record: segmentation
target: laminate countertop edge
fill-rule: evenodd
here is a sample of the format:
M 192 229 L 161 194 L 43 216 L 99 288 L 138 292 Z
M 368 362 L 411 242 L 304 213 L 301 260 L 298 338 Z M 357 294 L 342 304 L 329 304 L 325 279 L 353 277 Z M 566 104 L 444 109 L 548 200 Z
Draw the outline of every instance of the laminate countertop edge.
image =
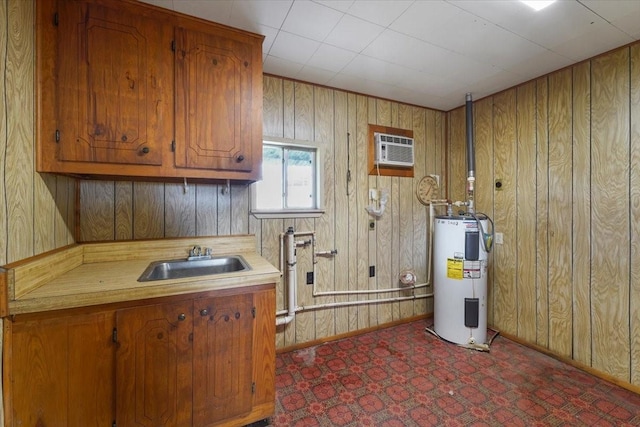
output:
M 10 278 L 19 277 L 10 286 L 21 290 L 19 280 L 38 285 L 16 293 L 20 297 L 8 299 L 8 315 L 44 312 L 179 295 L 191 294 L 278 283 L 282 273 L 254 250 L 254 241 L 243 235 L 234 240 L 233 236 L 210 238 L 188 238 L 146 241 L 147 244 L 155 244 L 162 249 L 142 256 L 129 256 L 121 250 L 130 250 L 137 255 L 136 246 L 145 245 L 145 241 L 135 241 L 130 244 L 90 243 L 89 253 L 99 252 L 101 257 L 89 256 L 84 258 L 95 262 L 84 262 L 72 268 L 61 264 L 66 271 L 55 272 L 56 265 L 51 265 L 46 281 L 36 282 L 32 276 L 42 276 L 42 266 L 47 266 L 47 253 L 33 258 L 34 267 L 30 265 L 28 260 L 19 263 L 14 267 L 8 265 L 4 267 Z M 188 278 L 139 282 L 138 278 L 152 261 L 181 258 L 176 256 L 193 244 L 211 245 L 215 255 L 241 255 L 252 269 L 246 271 L 234 272 Z M 51 255 L 59 258 L 62 253 L 53 250 Z M 23 269 L 26 273 L 16 274 L 13 268 Z M 109 248 L 114 248 L 113 257 L 109 257 Z M 72 245 L 69 251 L 77 251 L 77 245 Z

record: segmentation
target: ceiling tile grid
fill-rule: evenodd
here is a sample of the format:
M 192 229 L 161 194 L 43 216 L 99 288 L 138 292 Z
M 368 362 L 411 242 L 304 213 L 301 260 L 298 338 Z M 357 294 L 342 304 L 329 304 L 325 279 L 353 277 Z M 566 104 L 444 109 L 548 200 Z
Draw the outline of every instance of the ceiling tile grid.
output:
M 640 0 L 558 0 L 545 9 L 537 12 L 517 0 L 142 0 L 148 3 L 264 35 L 263 54 L 265 73 L 276 75 L 446 111 L 464 104 L 465 94 L 469 92 L 477 99 L 640 39 Z

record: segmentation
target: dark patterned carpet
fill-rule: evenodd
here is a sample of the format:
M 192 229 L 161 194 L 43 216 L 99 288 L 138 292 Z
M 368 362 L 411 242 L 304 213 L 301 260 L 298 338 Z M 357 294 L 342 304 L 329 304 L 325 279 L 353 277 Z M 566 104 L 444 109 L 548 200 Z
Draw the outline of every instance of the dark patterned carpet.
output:
M 425 331 L 426 322 L 418 321 L 306 349 L 278 355 L 276 369 L 276 415 L 265 425 L 280 426 L 581 426 L 640 426 L 640 396 L 499 336 L 492 343 L 490 353 L 466 349 L 442 341 Z

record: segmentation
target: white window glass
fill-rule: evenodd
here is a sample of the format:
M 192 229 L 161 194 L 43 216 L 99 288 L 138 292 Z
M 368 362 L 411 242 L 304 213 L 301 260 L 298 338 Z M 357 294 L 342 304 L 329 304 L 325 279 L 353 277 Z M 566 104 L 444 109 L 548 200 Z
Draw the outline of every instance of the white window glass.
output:
M 285 148 L 286 180 L 285 207 L 291 209 L 305 209 L 315 208 L 314 197 L 315 178 L 314 163 L 314 152 L 307 150 Z
M 263 146 L 262 180 L 255 184 L 255 202 L 254 209 L 258 211 L 290 211 L 315 210 L 319 208 L 319 203 L 317 179 L 318 174 L 317 165 L 317 149 L 313 147 L 304 147 L 292 145 L 276 144 L 265 142 Z
M 281 147 L 263 145 L 263 152 L 262 172 L 263 178 L 256 185 L 256 204 L 259 209 L 268 210 L 279 210 L 283 209 L 283 196 L 282 192 L 284 179 L 283 166 L 283 151 Z

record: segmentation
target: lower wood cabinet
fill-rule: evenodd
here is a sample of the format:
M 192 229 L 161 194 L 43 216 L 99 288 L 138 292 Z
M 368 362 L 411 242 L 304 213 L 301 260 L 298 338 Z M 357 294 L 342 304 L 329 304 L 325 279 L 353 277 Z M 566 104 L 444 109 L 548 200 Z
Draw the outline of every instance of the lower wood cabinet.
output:
M 226 419 L 247 415 L 252 409 L 252 394 L 257 384 L 253 380 L 253 354 L 252 350 L 255 318 L 256 312 L 252 294 L 242 294 L 225 298 L 223 302 L 215 298 L 194 300 L 194 323 L 193 344 L 194 356 L 193 407 L 194 425 L 210 425 Z
M 5 426 L 66 426 L 71 427 L 110 426 L 114 419 L 115 359 L 115 347 L 111 339 L 114 322 L 114 311 L 99 311 L 58 317 L 42 316 L 16 316 L 15 321 L 4 319 L 3 374 L 3 392 L 5 415 Z
M 114 422 L 116 426 L 241 426 L 273 415 L 275 404 L 275 293 L 273 285 L 210 294 L 166 298 L 137 305 L 52 314 L 22 315 L 4 319 L 3 382 L 6 426 L 112 426 Z
M 113 338 L 117 342 L 116 359 L 116 426 L 161 426 L 172 427 L 192 425 L 192 415 L 191 406 L 192 398 L 193 360 L 192 341 L 193 333 L 192 323 L 193 301 L 184 301 L 123 309 L 116 311 L 116 327 Z

